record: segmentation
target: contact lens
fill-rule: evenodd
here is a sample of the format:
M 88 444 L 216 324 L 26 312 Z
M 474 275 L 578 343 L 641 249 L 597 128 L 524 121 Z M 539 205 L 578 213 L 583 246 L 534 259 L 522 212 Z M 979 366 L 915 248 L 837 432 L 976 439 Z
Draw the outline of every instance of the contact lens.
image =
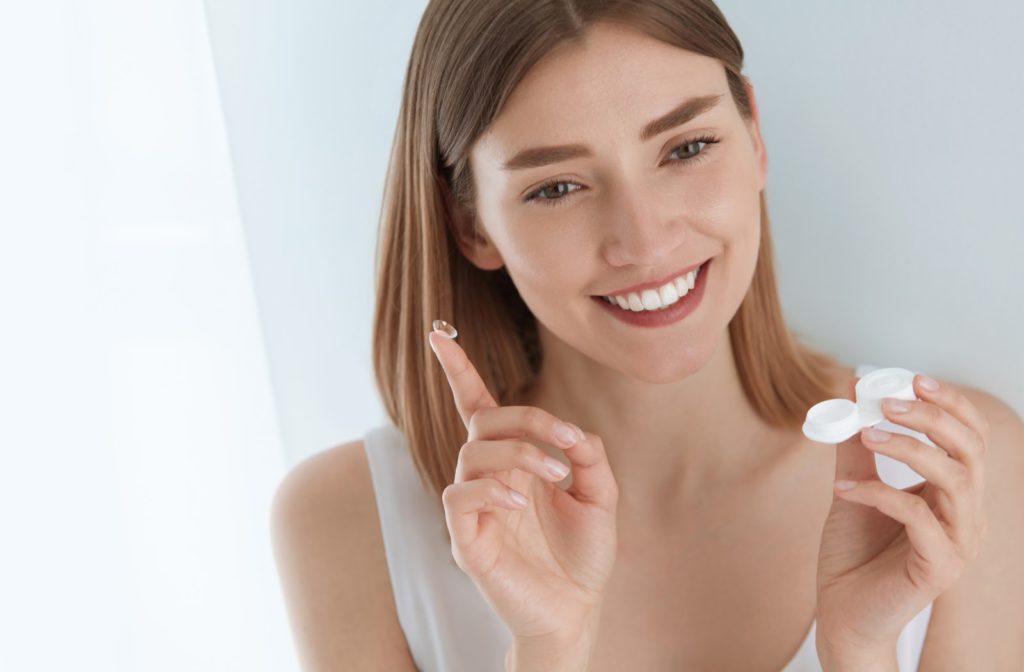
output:
M 433 330 L 450 339 L 455 339 L 458 334 L 457 330 L 450 324 L 443 320 L 434 320 L 432 324 Z

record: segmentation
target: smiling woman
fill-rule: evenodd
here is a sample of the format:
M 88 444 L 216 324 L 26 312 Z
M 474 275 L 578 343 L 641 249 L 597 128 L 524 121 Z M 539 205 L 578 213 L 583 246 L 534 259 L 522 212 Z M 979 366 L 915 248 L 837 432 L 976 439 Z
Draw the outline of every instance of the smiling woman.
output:
M 566 377 L 566 359 L 580 353 L 645 383 L 675 383 L 674 399 L 739 404 L 747 428 L 798 432 L 807 408 L 832 394 L 850 369 L 800 343 L 785 325 L 777 291 L 765 190 L 767 160 L 752 83 L 741 74 L 743 49 L 715 5 L 708 2 L 586 3 L 527 2 L 504 4 L 445 2 L 428 6 L 415 42 L 387 185 L 382 222 L 374 340 L 377 381 L 391 420 L 409 437 L 417 464 L 438 494 L 450 483 L 463 431 L 418 337 L 408 326 L 412 314 L 426 327 L 440 315 L 463 327 L 460 341 L 499 403 L 557 405 L 583 419 L 596 412 L 569 408 L 546 392 L 550 382 Z M 698 311 L 653 330 L 635 330 L 647 318 L 644 291 L 708 260 L 704 294 L 677 303 L 679 310 L 703 297 Z M 652 485 L 634 447 L 617 472 L 621 482 L 667 487 L 674 479 Z M 625 322 L 592 297 L 631 292 L 639 286 Z M 426 166 L 416 147 L 435 146 L 435 160 Z M 672 430 L 662 427 L 649 444 L 652 452 Z M 677 458 L 696 449 L 674 442 Z M 702 370 L 708 379 L 697 387 L 692 377 Z
M 921 539 L 922 498 L 868 508 L 868 494 L 835 494 L 834 476 L 881 479 L 865 465 L 875 456 L 856 440 L 840 447 L 841 461 L 801 435 L 807 410 L 825 398 L 848 397 L 855 370 L 799 342 L 782 317 L 765 194 L 768 162 L 754 87 L 743 73 L 743 48 L 718 8 L 708 0 L 434 0 L 426 9 L 413 45 L 385 189 L 380 231 L 373 350 L 376 381 L 391 422 L 293 472 L 276 500 L 279 557 L 305 658 L 323 666 L 365 669 L 378 651 L 387 651 L 389 669 L 513 670 L 756 669 L 796 672 L 828 668 L 913 670 L 922 651 L 934 587 L 948 585 L 952 569 L 899 605 L 902 570 L 914 549 L 899 522 L 916 510 L 909 539 Z M 949 389 L 918 408 L 921 424 L 947 406 L 955 416 L 942 421 L 979 453 L 984 426 L 982 408 Z M 845 628 L 847 613 L 873 625 L 858 633 Z M 937 523 L 927 528 L 932 549 L 943 549 Z M 974 515 L 962 515 L 965 538 L 974 539 Z M 981 496 L 981 482 L 957 501 L 973 504 Z M 882 555 L 887 575 L 869 564 Z

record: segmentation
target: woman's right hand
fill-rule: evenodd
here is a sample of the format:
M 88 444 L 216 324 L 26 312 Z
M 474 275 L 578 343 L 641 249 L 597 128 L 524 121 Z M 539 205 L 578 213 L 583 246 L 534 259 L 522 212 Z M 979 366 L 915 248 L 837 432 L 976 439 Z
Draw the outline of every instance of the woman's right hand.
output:
M 449 382 L 458 411 L 468 431 L 468 441 L 460 448 L 454 481 L 444 489 L 442 498 L 456 564 L 469 576 L 520 644 L 535 641 L 576 641 L 593 633 L 605 588 L 615 562 L 617 544 L 616 517 L 618 490 L 600 438 L 588 432 L 571 445 L 560 441 L 555 431 L 560 419 L 539 408 L 530 406 L 499 407 L 459 344 L 436 330 L 427 336 Z M 573 484 L 566 491 L 555 485 L 565 477 L 550 474 L 545 465 L 546 454 L 533 440 L 561 448 L 570 463 Z M 523 493 L 529 501 L 523 508 L 511 498 L 513 492 Z

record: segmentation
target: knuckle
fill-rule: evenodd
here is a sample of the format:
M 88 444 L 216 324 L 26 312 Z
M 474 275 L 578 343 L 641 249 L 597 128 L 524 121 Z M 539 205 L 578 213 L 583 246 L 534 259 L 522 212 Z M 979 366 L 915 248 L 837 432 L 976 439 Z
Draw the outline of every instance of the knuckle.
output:
M 922 403 L 918 405 L 921 407 L 923 415 L 925 415 L 926 419 L 933 423 L 938 422 L 943 416 L 943 410 L 934 404 L 928 403 Z
M 922 497 L 915 495 L 910 502 L 909 505 L 913 518 L 920 520 L 932 514 L 929 505 Z
M 978 433 L 979 442 L 981 446 L 978 450 L 983 455 L 988 452 L 988 443 L 992 435 L 992 427 L 988 420 L 982 420 L 981 429 Z
M 481 408 L 486 407 L 486 404 L 489 393 L 485 387 L 481 386 L 472 402 L 470 402 L 470 407 L 477 408 Z M 473 372 L 473 367 L 466 359 L 466 365 L 465 369 Z M 463 352 L 463 356 L 465 359 L 465 355 Z
M 980 432 L 983 439 L 986 444 L 991 436 L 991 422 L 987 415 L 981 415 L 980 426 Z
M 480 415 L 480 408 L 472 413 L 467 424 L 468 433 L 470 437 L 476 437 L 480 436 L 480 424 L 481 420 Z
M 525 409 L 524 416 L 524 425 L 530 429 L 534 433 L 541 434 L 546 433 L 545 431 L 548 421 L 547 414 L 539 408 L 530 406 Z
M 890 441 L 898 442 L 899 445 L 904 446 L 910 454 L 909 459 L 917 461 L 927 460 L 935 449 L 927 445 L 916 439 L 902 435 L 895 435 Z
M 513 443 L 513 453 L 515 461 L 519 464 L 526 462 L 535 457 L 539 450 L 530 442 L 523 440 L 518 440 Z
M 479 442 L 474 439 L 463 444 L 459 451 L 456 461 L 456 481 L 463 480 L 466 471 L 474 462 L 478 451 Z
M 495 478 L 491 477 L 487 479 L 488 485 L 486 489 L 489 498 L 493 500 L 499 500 L 506 497 L 509 489 L 510 488 Z
M 970 469 L 961 463 L 954 461 L 952 465 L 952 481 L 955 488 L 960 491 L 965 491 L 970 489 L 971 483 L 971 473 Z
M 458 461 L 461 462 L 470 458 L 478 452 L 479 441 L 475 440 L 470 440 L 464 443 L 460 449 L 458 457 Z
M 983 427 L 981 432 L 977 434 L 976 449 L 976 453 L 980 456 L 986 455 L 988 451 L 988 428 Z

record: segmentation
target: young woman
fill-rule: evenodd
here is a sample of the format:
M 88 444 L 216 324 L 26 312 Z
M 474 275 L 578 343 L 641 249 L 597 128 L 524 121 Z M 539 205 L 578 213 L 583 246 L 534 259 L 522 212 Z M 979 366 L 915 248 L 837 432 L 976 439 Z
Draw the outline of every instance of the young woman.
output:
M 800 344 L 784 323 L 776 288 L 765 194 L 767 158 L 753 86 L 742 73 L 743 48 L 711 0 L 447 0 L 428 4 L 413 46 L 385 192 L 374 335 L 374 371 L 391 422 L 298 464 L 279 489 L 274 505 L 275 549 L 299 651 L 306 670 L 864 670 L 1019 669 L 1024 658 L 1024 498 L 1016 484 L 1024 475 L 1024 424 L 1004 402 L 982 391 L 916 375 L 916 402 L 885 408 L 886 417 L 909 433 L 861 434 L 832 448 L 805 439 L 800 427 L 810 406 L 835 395 L 850 398 L 859 372 Z

